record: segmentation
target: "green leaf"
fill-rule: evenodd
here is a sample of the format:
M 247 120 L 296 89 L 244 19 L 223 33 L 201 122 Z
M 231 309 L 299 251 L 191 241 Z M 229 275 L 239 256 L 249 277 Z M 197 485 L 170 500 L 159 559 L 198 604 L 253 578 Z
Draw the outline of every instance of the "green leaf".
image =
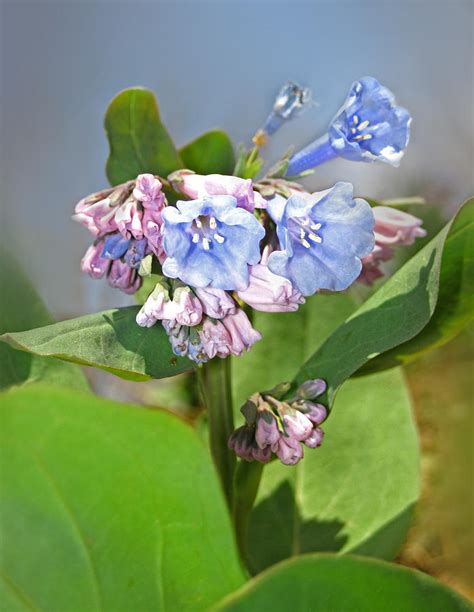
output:
M 1 402 L 2 468 L 1 556 L 2 560 L 1 605 L 2 610 L 121 610 L 146 611 L 205 610 L 216 601 L 243 584 L 244 578 L 235 549 L 231 526 L 219 486 L 207 452 L 192 429 L 170 414 L 121 404 L 80 393 L 34 385 L 6 393 Z
M 173 353 L 166 333 L 160 324 L 149 328 L 143 328 L 137 325 L 135 319 L 139 307 L 131 306 L 88 315 L 23 332 L 3 334 L 0 339 L 17 349 L 38 355 L 56 358 L 102 369 L 126 379 L 141 381 L 151 378 L 162 378 L 175 375 L 193 368 L 188 358 L 178 358 Z
M 405 383 L 399 370 L 348 381 L 338 394 L 330 417 L 324 425 L 325 439 L 321 447 L 314 450 L 306 449 L 304 460 L 292 469 L 276 461 L 265 467 L 257 500 L 251 515 L 247 546 L 250 570 L 256 573 L 285 558 L 307 552 L 352 552 L 389 559 L 394 558 L 403 543 L 409 526 L 413 507 L 419 496 L 419 456 L 417 436 Z
M 29 281 L 8 252 L 0 249 L 1 264 L 0 269 L 0 280 L 1 294 L 6 297 L 0 300 L 0 333 L 21 331 L 33 327 L 51 324 L 53 320 L 40 298 Z M 0 344 L 0 389 L 31 382 L 48 381 L 56 384 L 85 390 L 89 388 L 87 381 L 80 368 L 52 359 L 21 353 L 4 344 Z
M 111 101 L 105 116 L 105 127 L 110 147 L 110 152 L 106 168 L 107 177 L 112 185 L 119 184 L 134 178 L 141 173 L 149 173 L 165 176 L 174 171 L 183 167 L 183 163 L 166 129 L 161 121 L 157 102 L 153 92 L 143 88 L 131 88 L 121 92 Z
M 433 315 L 423 331 L 407 342 L 403 343 L 371 360 L 359 370 L 357 374 L 365 374 L 408 363 L 416 359 L 428 351 L 444 345 L 458 334 L 474 318 L 474 199 L 470 199 L 462 208 L 454 220 L 445 243 L 441 261 L 438 298 Z
M 235 164 L 235 157 L 232 144 L 227 134 L 223 130 L 214 129 L 203 134 L 191 142 L 180 149 L 179 153 L 185 167 L 199 174 L 205 175 L 215 173 L 219 174 L 232 175 Z
M 470 603 L 455 592 L 423 573 L 397 565 L 354 557 L 336 557 L 332 555 L 308 555 L 279 565 L 250 581 L 237 592 L 230 595 L 213 609 L 229 612 L 248 612 L 270 610 L 274 612 L 306 611 L 317 612 L 432 612 L 469 612 L 473 609 Z

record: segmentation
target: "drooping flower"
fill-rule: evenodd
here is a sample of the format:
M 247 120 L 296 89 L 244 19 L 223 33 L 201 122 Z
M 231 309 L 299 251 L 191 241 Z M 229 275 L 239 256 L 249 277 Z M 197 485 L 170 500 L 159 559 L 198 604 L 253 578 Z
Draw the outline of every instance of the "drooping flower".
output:
M 236 313 L 227 315 L 226 317 L 222 319 L 222 323 L 229 333 L 231 339 L 231 343 L 229 347 L 230 352 L 237 356 L 241 355 L 244 351 L 248 351 L 254 343 L 261 339 L 261 334 L 253 328 L 245 312 L 241 309 L 237 309 Z
M 201 302 L 189 287 L 179 285 L 174 287 L 172 299 L 170 296 L 170 286 L 164 278 L 162 282 L 157 282 L 154 289 L 145 302 L 136 317 L 137 324 L 143 327 L 150 327 L 158 321 L 166 320 L 180 326 L 193 326 L 201 322 L 203 312 Z
M 216 174 L 204 175 L 200 175 L 188 170 L 180 170 L 170 175 L 169 179 L 177 191 L 189 197 L 194 200 L 207 198 L 211 196 L 220 196 L 225 195 L 232 196 L 236 199 L 238 208 L 242 208 L 252 213 L 255 208 L 265 208 L 266 202 L 259 192 L 253 190 L 252 179 L 244 179 L 240 177 Z
M 221 319 L 230 314 L 234 314 L 237 309 L 237 305 L 230 295 L 225 290 L 208 287 L 206 288 L 197 288 L 194 290 L 202 305 L 203 312 L 210 317 L 216 319 Z
M 131 268 L 124 262 L 119 259 L 112 261 L 107 277 L 108 282 L 112 287 L 121 289 L 123 291 L 128 294 L 132 294 L 137 291 L 141 284 L 141 277 L 137 275 L 137 270 Z
M 136 200 L 140 201 L 145 209 L 151 208 L 157 210 L 163 208 L 164 204 L 164 195 L 162 191 L 162 182 L 152 174 L 142 174 L 137 177 L 133 191 L 133 195 Z
M 115 217 L 118 207 L 131 193 L 134 181 L 129 181 L 121 185 L 92 194 L 79 201 L 75 208 L 75 213 L 72 218 L 83 225 L 96 237 L 100 237 L 108 233 L 117 231 L 117 224 Z
M 188 201 L 178 201 L 177 208 L 168 207 L 163 210 L 162 215 L 164 221 L 163 232 L 163 245 L 167 257 L 163 264 L 163 273 L 170 278 L 176 278 L 193 287 L 210 287 L 227 290 L 246 289 L 249 281 L 248 265 L 256 264 L 260 259 L 259 244 L 265 233 L 264 229 L 253 215 L 244 209 L 237 207 L 237 200 L 231 196 L 213 196 L 203 199 Z
M 81 261 L 81 271 L 88 274 L 93 278 L 98 279 L 104 277 L 110 266 L 110 259 L 102 256 L 102 252 L 104 247 L 102 239 L 90 246 L 87 250 Z
M 253 308 L 257 310 L 268 312 L 289 312 L 296 311 L 305 300 L 299 291 L 293 287 L 292 283 L 286 278 L 277 275 L 270 271 L 267 265 L 259 264 L 250 267 L 249 286 L 243 291 L 238 292 L 239 298 Z
M 396 105 L 393 93 L 372 77 L 364 77 L 353 84 L 346 101 L 330 124 L 327 135 L 316 140 L 290 158 L 286 174 L 290 176 L 295 175 L 338 156 L 354 161 L 382 161 L 397 167 L 408 144 L 411 119 L 409 112 L 405 109 Z
M 268 260 L 268 267 L 273 273 L 286 278 L 305 296 L 311 295 L 319 289 L 338 291 L 346 289 L 359 275 L 362 267 L 361 259 L 372 251 L 374 244 L 373 228 L 374 218 L 369 204 L 361 199 L 354 199 L 352 184 L 339 182 L 331 189 L 309 195 L 295 194 L 287 200 L 276 195 L 268 204 L 268 211 L 276 224 L 281 250 L 272 252 Z

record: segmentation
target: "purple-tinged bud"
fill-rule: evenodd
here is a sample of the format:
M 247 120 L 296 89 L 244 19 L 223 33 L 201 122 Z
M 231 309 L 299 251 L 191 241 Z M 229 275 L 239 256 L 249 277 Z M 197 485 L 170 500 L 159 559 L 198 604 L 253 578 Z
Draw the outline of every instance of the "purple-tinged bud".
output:
M 161 264 L 163 263 L 166 257 L 163 247 L 163 241 L 161 232 L 163 223 L 160 210 L 156 210 L 152 208 L 145 208 L 143 215 L 142 222 L 143 232 L 148 241 L 149 247 L 158 258 Z
M 199 335 L 196 330 L 192 328 L 188 328 L 189 330 L 188 358 L 197 363 L 200 364 L 207 362 L 209 358 L 200 339 Z
M 272 451 L 276 453 L 281 462 L 286 465 L 296 465 L 303 457 L 303 449 L 300 443 L 293 438 L 285 436 L 281 436 L 277 444 L 272 447 Z
M 136 318 L 136 323 L 141 327 L 145 327 L 149 328 L 153 326 L 157 321 L 157 320 L 153 315 L 149 314 L 148 314 L 142 309 L 137 313 Z
M 272 454 L 271 447 L 267 447 L 263 449 L 258 446 L 254 440 L 252 447 L 252 458 L 257 461 L 264 464 L 270 462 Z
M 296 392 L 297 396 L 303 399 L 313 399 L 323 394 L 326 390 L 326 382 L 322 379 L 316 379 L 312 380 L 308 380 L 302 383 L 298 388 Z
M 141 283 L 141 278 L 138 276 L 137 271 L 131 268 L 124 262 L 118 259 L 112 262 L 107 278 L 110 285 L 115 288 L 119 288 L 126 293 L 131 294 L 137 291 Z
M 312 432 L 310 436 L 303 441 L 305 445 L 310 448 L 314 448 L 319 447 L 322 443 L 324 436 L 324 431 L 319 427 L 315 427 Z
M 357 280 L 362 283 L 371 286 L 375 281 L 384 276 L 381 266 L 382 263 L 391 260 L 394 254 L 394 250 L 388 246 L 380 245 L 376 243 L 372 252 L 368 256 L 361 258 L 362 266 L 362 270 Z
M 203 311 L 209 317 L 216 319 L 222 319 L 230 314 L 234 314 L 237 309 L 237 305 L 228 292 L 220 289 L 215 289 L 211 287 L 199 288 L 193 289 L 201 302 Z
M 114 260 L 121 258 L 127 251 L 130 245 L 130 240 L 125 238 L 118 232 L 117 232 L 110 235 L 105 239 L 102 253 L 102 257 L 105 257 Z
M 288 407 L 282 416 L 282 420 L 284 425 L 285 431 L 289 437 L 293 438 L 299 441 L 303 441 L 311 434 L 313 427 L 313 423 L 302 412 Z
M 151 322 L 164 319 L 175 320 L 174 311 L 174 307 L 169 296 L 169 289 L 167 284 L 158 282 L 151 294 L 150 294 L 137 315 L 136 319 L 137 325 L 149 327 L 154 324 Z
M 268 312 L 289 312 L 296 311 L 300 305 L 304 303 L 305 299 L 298 290 L 294 288 L 291 282 L 287 279 L 271 272 L 266 265 L 259 264 L 249 267 L 249 286 L 243 291 L 238 291 L 239 298 L 256 310 Z
M 161 323 L 168 334 L 172 349 L 175 355 L 180 356 L 185 356 L 188 354 L 189 342 L 189 328 L 185 326 L 180 326 L 171 321 L 166 320 Z
M 281 436 L 275 416 L 271 411 L 269 407 L 265 409 L 265 404 L 261 404 L 258 408 L 255 438 L 257 445 L 262 449 L 276 445 Z
M 109 198 L 116 187 L 111 187 L 89 195 L 83 198 L 76 204 L 75 208 L 75 212 L 78 213 L 84 212 L 89 209 L 92 205 Z
M 85 226 L 94 236 L 99 237 L 117 230 L 117 225 L 115 221 L 115 207 L 112 206 L 110 196 L 89 206 L 83 210 L 78 210 L 82 204 L 82 200 L 76 207 L 76 213 L 72 217 L 73 220 L 78 222 Z
M 319 425 L 327 419 L 328 413 L 327 409 L 324 405 L 306 400 L 302 402 L 303 408 L 298 407 L 294 404 L 291 405 L 303 411 L 306 417 L 311 420 L 314 424 Z M 296 403 L 299 404 L 299 402 Z
M 204 317 L 202 328 L 199 332 L 200 338 L 207 355 L 211 359 L 216 356 L 224 358 L 230 355 L 230 349 L 232 342 L 230 334 L 221 321 L 214 321 L 206 317 Z
M 144 238 L 140 240 L 134 240 L 132 239 L 129 247 L 124 257 L 124 259 L 128 266 L 135 269 L 139 269 L 142 260 L 145 256 L 147 247 L 147 240 Z
M 412 215 L 392 207 L 380 206 L 376 206 L 372 210 L 375 220 L 374 232 L 376 244 L 381 245 L 392 246 L 409 245 L 413 244 L 416 238 L 426 236 L 426 231 L 421 226 L 422 220 Z
M 174 319 L 175 317 L 177 323 L 181 325 L 194 326 L 201 322 L 203 312 L 201 303 L 200 301 L 189 287 L 184 286 L 175 289 L 172 303 L 175 308 Z
M 89 247 L 81 261 L 81 270 L 93 278 L 96 279 L 103 277 L 108 270 L 110 265 L 110 259 L 102 257 L 103 244 L 101 241 Z
M 137 176 L 135 187 L 133 191 L 133 196 L 142 203 L 144 208 L 150 208 L 159 209 L 163 207 L 164 199 L 164 195 L 162 192 L 162 183 L 153 174 L 142 174 Z
M 261 334 L 254 329 L 244 311 L 239 308 L 236 313 L 228 315 L 221 321 L 231 336 L 231 341 L 230 352 L 238 357 L 244 350 L 248 351 L 255 342 L 261 339 Z
M 142 218 L 143 212 L 137 207 L 139 206 L 138 202 L 132 194 L 126 201 L 117 208 L 115 215 L 115 220 L 118 229 L 124 238 L 128 239 L 132 238 L 139 239 L 143 238 Z
M 252 461 L 253 457 L 253 445 L 254 437 L 253 430 L 246 425 L 244 425 L 234 430 L 229 439 L 228 443 L 228 447 L 234 451 L 238 457 L 247 461 Z

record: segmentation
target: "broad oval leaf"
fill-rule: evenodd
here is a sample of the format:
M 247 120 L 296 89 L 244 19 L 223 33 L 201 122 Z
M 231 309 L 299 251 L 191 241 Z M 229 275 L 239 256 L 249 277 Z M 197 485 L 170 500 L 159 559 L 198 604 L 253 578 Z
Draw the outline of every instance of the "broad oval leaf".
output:
M 336 557 L 332 555 L 308 555 L 281 564 L 250 581 L 238 591 L 230 595 L 212 609 L 229 612 L 244 612 L 270 610 L 274 612 L 306 611 L 317 612 L 421 612 L 471 612 L 473 608 L 469 602 L 452 590 L 425 574 L 399 565 L 355 557 Z
M 53 320 L 43 303 L 28 279 L 7 251 L 0 249 L 0 282 L 1 292 L 5 299 L 0 299 L 0 333 L 9 332 L 17 332 L 34 327 L 51 324 Z M 85 377 L 80 368 L 57 360 L 19 352 L 7 345 L 0 343 L 0 390 L 10 386 L 42 381 L 53 382 L 58 385 L 87 390 L 89 386 Z
M 265 467 L 256 503 L 250 518 L 247 546 L 250 569 L 254 574 L 285 558 L 308 552 L 351 552 L 388 559 L 395 557 L 406 537 L 414 505 L 419 497 L 419 453 L 417 436 L 405 383 L 399 370 L 348 381 L 338 394 L 330 417 L 324 425 L 325 439 L 321 448 L 306 449 L 304 458 L 294 469 L 275 461 Z
M 104 123 L 110 147 L 110 152 L 106 168 L 107 177 L 112 185 L 119 184 L 134 178 L 141 173 L 149 173 L 165 176 L 177 169 L 183 168 L 183 164 L 169 134 L 161 121 L 158 105 L 154 93 L 144 88 L 130 88 L 119 93 L 111 102 L 107 110 Z
M 3 334 L 0 339 L 17 349 L 42 356 L 55 357 L 63 360 L 99 368 L 126 379 L 141 381 L 153 378 L 164 378 L 192 369 L 192 365 L 189 359 L 176 357 L 173 353 L 166 333 L 160 324 L 149 328 L 142 328 L 136 324 L 135 318 L 139 307 L 131 306 L 101 312 L 72 319 L 24 332 Z
M 430 350 L 442 346 L 455 337 L 474 317 L 474 199 L 470 199 L 461 209 L 453 222 L 445 242 L 441 262 L 438 297 L 434 313 L 425 328 L 412 339 L 370 360 L 356 374 L 362 375 L 411 362 Z
M 179 153 L 185 167 L 197 173 L 206 175 L 215 173 L 219 174 L 232 175 L 235 164 L 235 156 L 232 144 L 227 134 L 223 131 L 218 129 L 214 129 L 203 134 L 191 142 L 180 149 Z
M 230 521 L 208 453 L 193 430 L 171 414 L 121 404 L 80 393 L 37 385 L 31 385 L 3 395 L 0 409 L 2 444 L 2 488 L 1 537 L 2 578 L 0 592 L 2 610 L 122 610 L 147 611 L 204 610 L 245 581 L 235 548 Z

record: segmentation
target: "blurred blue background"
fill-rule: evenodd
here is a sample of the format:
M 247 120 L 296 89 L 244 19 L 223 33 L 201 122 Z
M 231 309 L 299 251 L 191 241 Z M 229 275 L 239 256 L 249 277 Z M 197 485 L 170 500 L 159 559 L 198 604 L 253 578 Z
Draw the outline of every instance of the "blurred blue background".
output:
M 235 143 L 247 142 L 263 121 L 281 84 L 289 78 L 311 87 L 319 105 L 283 128 L 273 140 L 267 154 L 273 159 L 292 143 L 302 146 L 321 133 L 343 100 L 353 79 L 371 74 L 390 87 L 414 116 L 412 143 L 400 169 L 334 160 L 307 181 L 312 188 L 325 187 L 340 179 L 354 182 L 358 195 L 388 197 L 421 194 L 433 202 L 451 209 L 472 192 L 473 148 L 472 3 L 455 0 L 440 2 L 419 0 L 392 2 L 361 0 L 342 2 L 261 2 L 2 2 L 2 241 L 13 250 L 56 317 L 70 316 L 130 302 L 130 298 L 79 274 L 79 259 L 90 241 L 85 229 L 69 221 L 73 206 L 80 197 L 104 186 L 107 145 L 102 125 L 102 117 L 109 100 L 122 88 L 141 84 L 156 91 L 164 120 L 178 145 L 182 145 L 206 129 L 217 126 L 227 129 Z

